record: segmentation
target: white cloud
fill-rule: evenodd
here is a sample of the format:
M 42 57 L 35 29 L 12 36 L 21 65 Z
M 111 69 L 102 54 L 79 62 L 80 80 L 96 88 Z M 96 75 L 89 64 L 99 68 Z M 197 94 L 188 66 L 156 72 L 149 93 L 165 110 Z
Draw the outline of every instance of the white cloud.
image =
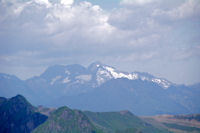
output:
M 70 7 L 74 2 L 74 0 L 61 0 L 61 4 L 66 5 L 64 6 Z
M 120 4 L 125 5 L 143 5 L 155 2 L 158 0 L 122 0 L 120 3 Z
M 65 8 L 59 5 L 57 5 L 50 10 L 49 11 L 45 18 L 46 22 L 46 26 L 45 29 L 46 33 L 52 36 L 51 38 L 58 46 L 58 44 L 65 45 L 71 43 L 72 40 L 80 38 L 91 41 L 96 41 L 100 42 L 104 40 L 108 35 L 112 33 L 113 29 L 113 28 L 108 22 L 108 14 L 102 10 L 99 6 L 95 5 L 90 4 L 92 3 L 87 2 L 83 2 L 77 5 L 71 6 L 71 8 Z M 76 38 L 72 37 L 74 36 L 78 37 Z
M 172 9 L 174 10 L 168 12 L 169 16 L 173 17 L 174 18 L 184 18 L 192 16 L 200 16 L 200 1 L 198 0 L 187 0 L 187 1 L 175 9 Z
M 26 32 L 30 34 L 34 34 L 38 36 L 48 36 L 48 39 L 56 43 L 56 45 L 72 43 L 71 42 L 74 38 L 71 36 L 76 36 L 77 38 L 81 38 L 87 40 L 96 41 L 100 42 L 105 40 L 108 36 L 114 29 L 108 22 L 109 14 L 104 11 L 97 5 L 93 5 L 88 2 L 82 2 L 73 6 L 73 1 L 67 0 L 62 0 L 61 3 L 51 3 L 47 0 L 35 0 L 35 2 L 32 1 L 28 4 L 24 4 L 17 2 L 13 3 L 12 8 L 6 5 L 5 9 L 10 9 L 6 11 L 3 15 L 5 16 L 4 20 L 7 21 L 14 15 L 16 21 L 10 21 L 4 25 L 8 27 L 7 31 L 17 29 L 21 31 L 19 35 L 22 34 L 26 34 Z M 15 15 L 9 12 L 16 12 Z M 12 24 L 14 27 L 7 26 Z M 70 6 L 70 8 L 66 8 L 66 6 Z M 52 6 L 46 6 L 50 4 Z
M 134 66 L 139 69 L 149 65 L 156 69 L 152 64 L 148 64 L 148 62 L 154 61 L 154 64 L 165 62 L 170 62 L 169 58 L 173 58 L 172 53 L 175 53 L 179 59 L 192 58 L 199 56 L 196 51 L 192 50 L 187 54 L 180 52 L 179 48 L 186 47 L 192 45 L 199 45 L 199 20 L 195 19 L 190 20 L 190 16 L 199 16 L 199 1 L 195 0 L 188 0 L 174 3 L 173 0 L 167 4 L 174 6 L 165 5 L 166 1 L 162 0 L 158 2 L 158 0 L 122 0 L 121 4 L 130 6 L 122 6 L 113 10 L 106 11 L 99 6 L 88 2 L 81 2 L 77 3 L 71 0 L 60 0 L 52 2 L 52 0 L 32 0 L 25 2 L 17 0 L 0 0 L 0 65 L 1 71 L 7 69 L 7 66 L 17 66 L 19 63 L 21 68 L 30 67 L 40 68 L 42 63 L 43 68 L 49 65 L 56 64 L 76 63 L 87 64 L 97 60 L 107 63 L 114 64 L 126 64 L 123 66 L 130 66 L 130 70 Z M 180 21 L 170 21 L 178 18 Z
M 173 19 L 182 19 L 192 17 L 199 17 L 200 15 L 200 1 L 198 0 L 187 0 L 179 6 L 169 10 L 158 9 L 154 10 L 153 15 L 156 16 L 160 16 L 158 15 L 162 16 L 163 15 L 168 16 Z
M 39 4 L 44 5 L 47 7 L 51 7 L 51 3 L 47 0 L 35 0 L 35 2 Z

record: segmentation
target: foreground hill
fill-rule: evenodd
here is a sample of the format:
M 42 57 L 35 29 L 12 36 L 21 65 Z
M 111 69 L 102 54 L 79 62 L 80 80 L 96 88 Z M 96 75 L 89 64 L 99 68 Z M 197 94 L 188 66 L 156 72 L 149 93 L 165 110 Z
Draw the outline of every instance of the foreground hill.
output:
M 19 95 L 9 99 L 3 98 L 1 96 L 0 101 L 0 133 L 28 133 L 31 131 L 46 120 L 47 118 L 47 116 L 43 115 L 38 112 L 36 112 L 36 108 L 31 105 L 23 96 Z
M 98 112 L 96 113 L 87 111 L 85 112 L 84 112 L 94 123 L 103 129 L 104 133 L 169 133 L 169 131 L 163 128 L 156 128 L 150 124 L 142 120 L 128 111 L 112 112 Z
M 28 100 L 35 105 L 43 105 L 53 107 L 68 106 L 72 108 L 77 108 L 83 110 L 89 110 L 95 112 L 102 112 L 118 111 L 126 109 L 137 115 L 147 115 L 170 114 L 187 114 L 200 113 L 200 103 L 199 105 L 200 97 L 200 88 L 199 84 L 188 86 L 175 84 L 163 78 L 159 78 L 147 73 L 135 72 L 131 72 L 131 73 L 120 71 L 111 66 L 110 66 L 97 62 L 90 64 L 87 68 L 77 64 L 64 66 L 60 65 L 51 66 L 45 70 L 46 71 L 39 76 L 33 77 L 24 81 L 14 76 L 5 74 L 0 74 L 0 96 L 7 97 L 11 97 L 17 94 L 22 94 L 27 97 Z
M 101 133 L 103 132 L 96 127 L 95 127 L 93 123 L 91 123 L 87 116 L 80 111 L 76 110 L 72 110 L 66 107 L 61 107 L 53 112 L 49 117 L 48 120 L 35 129 L 32 133 Z
M 45 108 L 41 106 L 37 108 L 32 106 L 23 96 L 19 95 L 8 99 L 1 97 L 0 100 L 0 119 L 1 117 L 0 126 L 0 133 L 31 133 L 29 132 L 36 133 L 72 133 L 170 133 L 167 129 L 155 127 L 147 122 L 134 115 L 128 111 L 114 112 L 96 113 L 88 111 L 84 112 L 77 110 L 73 110 L 67 107 L 61 107 L 57 109 Z M 41 113 L 37 112 L 40 111 Z

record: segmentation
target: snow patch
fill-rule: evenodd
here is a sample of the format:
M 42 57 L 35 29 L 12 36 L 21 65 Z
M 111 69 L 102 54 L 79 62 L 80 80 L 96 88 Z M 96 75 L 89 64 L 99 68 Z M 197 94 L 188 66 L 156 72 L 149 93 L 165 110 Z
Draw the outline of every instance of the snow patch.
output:
M 100 85 L 106 81 L 107 80 L 112 79 L 112 77 L 109 72 L 102 69 L 98 69 L 96 76 L 97 76 L 97 84 Z
M 158 84 L 162 83 L 161 82 L 161 80 L 159 79 L 152 79 L 152 82 L 154 82 Z
M 120 72 L 119 73 L 115 72 L 115 70 L 113 68 L 109 67 L 103 67 L 110 72 L 114 79 L 121 78 L 126 78 L 130 80 L 133 80 L 138 78 L 138 75 L 136 74 L 127 74 Z
M 70 80 L 67 76 L 63 81 L 62 83 L 69 83 L 70 81 Z
M 90 75 L 78 75 L 80 76 L 76 76 L 76 79 L 84 81 L 90 81 L 92 76 Z
M 65 74 L 70 75 L 70 72 L 67 70 L 66 69 Z
M 97 77 L 97 84 L 100 85 L 104 83 L 105 82 L 104 78 L 100 77 Z
M 52 79 L 50 84 L 52 85 L 58 80 L 62 77 L 60 76 L 56 76 L 56 77 Z
M 140 78 L 142 81 L 147 80 L 147 81 L 150 80 L 146 77 L 142 76 Z
M 113 78 L 115 79 L 122 78 L 126 78 L 130 80 L 142 79 L 140 80 L 145 81 L 149 81 L 153 82 L 157 84 L 163 88 L 166 89 L 170 87 L 171 83 L 163 79 L 162 79 L 151 77 L 144 76 L 137 73 L 125 73 L 116 71 L 114 68 L 107 66 L 103 66 L 104 69 L 99 69 L 97 72 L 97 81 L 98 85 L 99 85 Z
M 170 83 L 167 81 L 163 79 L 159 79 L 155 78 L 151 80 L 153 81 L 152 82 L 156 83 L 165 89 L 166 89 L 170 87 Z
M 103 70 L 98 70 L 97 75 L 99 76 L 103 76 L 108 78 L 112 78 L 112 77 L 107 71 Z

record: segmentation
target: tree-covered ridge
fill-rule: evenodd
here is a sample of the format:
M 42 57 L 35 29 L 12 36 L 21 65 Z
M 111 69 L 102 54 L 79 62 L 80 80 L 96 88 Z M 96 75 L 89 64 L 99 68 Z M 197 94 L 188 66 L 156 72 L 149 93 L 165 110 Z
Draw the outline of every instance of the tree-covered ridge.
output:
M 97 125 L 102 128 L 105 133 L 168 133 L 168 130 L 155 128 L 155 127 L 150 124 L 146 122 L 145 122 L 135 115 L 128 111 L 112 112 L 96 112 L 98 113 L 86 111 L 85 114 Z
M 50 116 L 47 121 L 34 130 L 33 133 L 42 133 L 46 132 L 51 133 L 102 133 L 98 128 L 94 126 L 94 125 L 88 118 L 85 114 L 78 110 L 72 110 L 65 106 L 66 107 L 61 107 L 56 110 Z
M 9 99 L 4 98 L 0 98 L 0 119 L 1 117 L 0 124 L 0 132 L 3 133 L 28 133 L 30 132 L 39 125 L 44 122 L 47 118 L 47 116 L 43 115 L 38 112 L 36 112 L 36 108 L 31 105 L 23 96 L 19 95 Z

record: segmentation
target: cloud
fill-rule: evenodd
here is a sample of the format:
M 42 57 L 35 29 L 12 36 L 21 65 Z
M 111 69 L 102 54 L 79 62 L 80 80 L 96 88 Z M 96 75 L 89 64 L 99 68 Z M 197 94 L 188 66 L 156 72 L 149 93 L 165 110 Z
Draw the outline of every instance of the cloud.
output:
M 2 72 L 13 72 L 19 74 L 24 77 L 30 76 L 29 69 L 33 69 L 36 73 L 41 67 L 43 71 L 45 67 L 54 64 L 65 64 L 78 63 L 87 65 L 93 61 L 98 60 L 111 65 L 114 64 L 118 67 L 133 71 L 133 69 L 155 73 L 166 73 L 155 64 L 163 65 L 161 63 L 180 60 L 187 64 L 186 59 L 193 60 L 193 64 L 200 58 L 195 49 L 199 46 L 199 31 L 200 25 L 198 17 L 199 7 L 199 2 L 195 0 L 158 1 L 156 0 L 123 0 L 120 4 L 120 8 L 116 8 L 111 10 L 106 10 L 99 6 L 86 1 L 80 2 L 75 2 L 71 0 L 47 1 L 49 0 L 29 0 L 25 1 L 17 0 L 0 0 L 0 67 Z M 24 73 L 19 72 L 24 69 Z M 171 65 L 168 69 L 172 69 Z M 188 54 L 185 54 L 187 50 Z
M 153 15 L 156 16 L 160 15 L 160 16 L 164 15 L 169 17 L 173 19 L 181 19 L 193 17 L 199 17 L 200 15 L 200 1 L 198 0 L 187 0 L 179 6 L 174 8 L 170 10 L 166 10 L 158 9 L 154 10 Z
M 200 45 L 195 45 L 197 46 L 191 46 L 190 48 L 184 49 L 180 49 L 180 52 L 178 53 L 176 53 L 175 58 L 172 58 L 177 61 L 180 60 L 188 60 L 193 58 L 200 57 L 200 52 L 199 54 L 200 49 Z
M 35 0 L 35 2 L 39 4 L 44 5 L 47 7 L 51 7 L 51 3 L 47 0 Z
M 122 5 L 143 5 L 155 2 L 158 0 L 123 0 L 119 3 Z
M 71 6 L 74 2 L 74 0 L 61 0 L 61 4 L 65 5 L 66 6 Z
M 43 46 L 48 44 L 47 49 L 54 47 L 58 48 L 62 47 L 69 48 L 73 45 L 82 45 L 86 44 L 88 45 L 92 43 L 99 42 L 99 43 L 105 39 L 112 33 L 113 27 L 107 22 L 108 18 L 107 13 L 103 11 L 100 7 L 96 5 L 92 5 L 91 3 L 87 2 L 82 2 L 69 8 L 64 5 L 60 3 L 51 4 L 51 7 L 46 7 L 46 6 L 34 1 L 30 1 L 32 2 L 27 4 L 22 4 L 17 2 L 12 5 L 20 5 L 18 6 L 10 7 L 5 4 L 2 6 L 6 6 L 5 9 L 11 9 L 5 12 L 5 16 L 4 20 L 2 20 L 1 24 L 4 31 L 1 38 L 7 38 L 6 40 L 12 40 L 8 38 L 12 38 L 15 38 L 15 40 L 21 43 L 17 44 L 11 41 L 8 41 L 6 45 L 10 45 L 11 48 L 13 45 L 17 45 L 19 50 L 23 47 L 26 48 L 26 46 L 30 47 L 35 47 L 34 43 L 41 43 Z M 21 14 L 14 14 L 14 11 L 20 7 L 23 5 L 23 9 L 21 9 Z M 31 42 L 32 38 L 37 38 L 36 42 Z M 14 34 L 14 37 L 10 33 L 19 32 L 19 34 Z M 78 40 L 86 40 L 80 44 Z M 5 34 L 10 34 L 8 36 Z

